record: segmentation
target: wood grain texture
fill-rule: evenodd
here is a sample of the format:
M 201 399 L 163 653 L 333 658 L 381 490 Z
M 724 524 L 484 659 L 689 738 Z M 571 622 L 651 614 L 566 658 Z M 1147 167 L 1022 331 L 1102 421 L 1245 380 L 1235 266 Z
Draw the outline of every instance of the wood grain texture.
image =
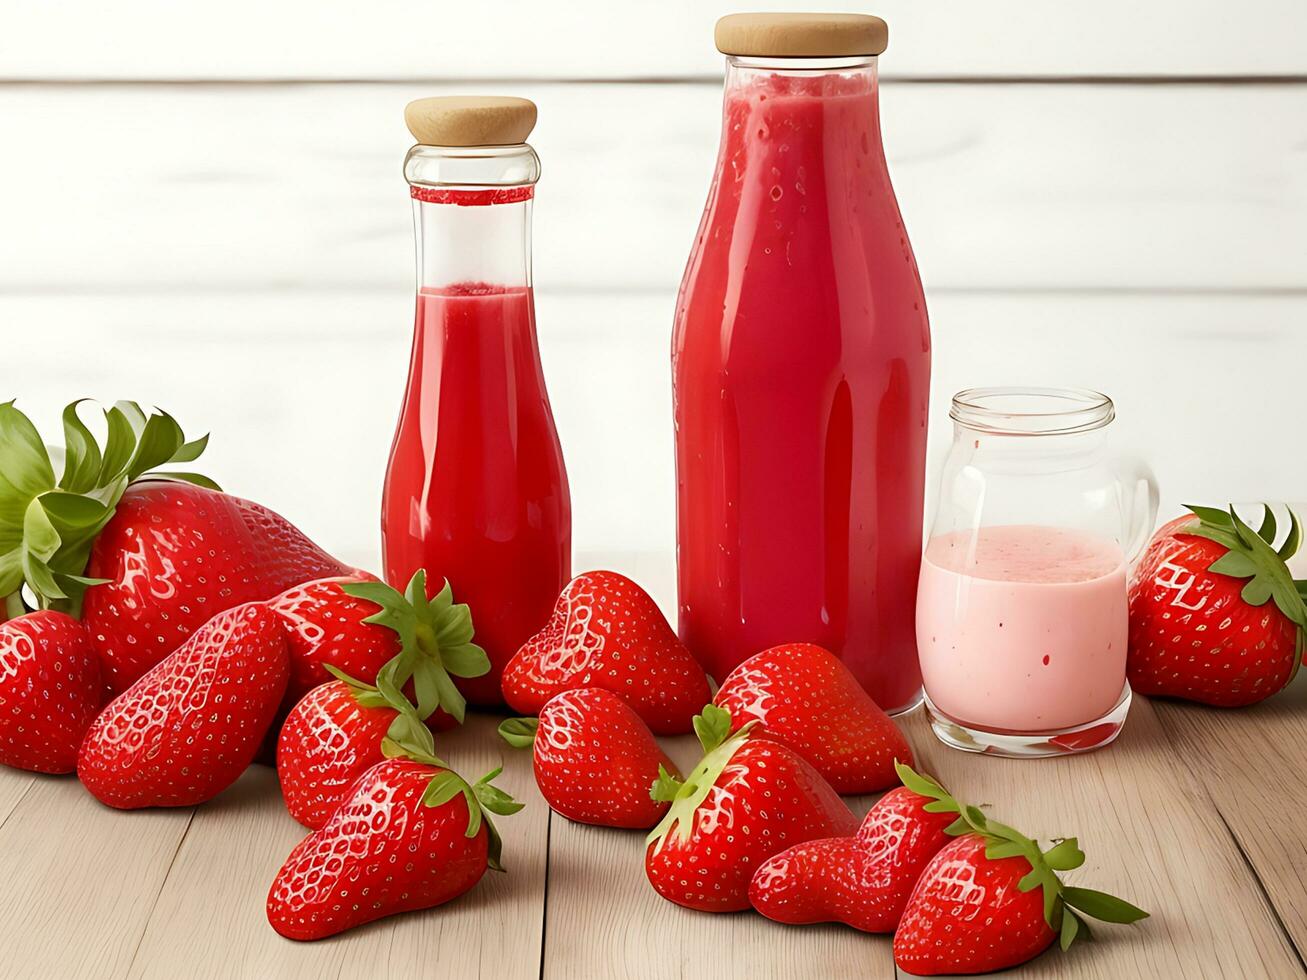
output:
M 714 914 L 689 911 L 659 897 L 648 882 L 643 869 L 644 833 L 586 826 L 553 816 L 548 883 L 549 904 L 542 976 L 546 980 L 565 980 L 572 977 L 610 977 L 625 980 L 666 980 L 711 975 L 722 980 L 794 977 L 893 977 L 889 940 L 834 926 L 792 928 L 780 926 L 752 913 Z M 683 773 L 693 767 L 701 753 L 693 737 L 660 740 Z M 870 806 L 873 798 L 850 798 L 851 807 L 861 815 Z
M 1301 966 L 1307 958 L 1307 845 L 1298 829 L 1307 790 L 1307 677 L 1302 674 L 1287 692 L 1254 706 L 1232 711 L 1174 702 L 1155 702 L 1156 710 L 1178 753 L 1203 783 L 1220 817 L 1236 840 L 1246 861 L 1253 867 L 1296 948 Z
M 340 558 L 375 570 L 382 479 L 406 374 L 413 302 L 407 287 L 368 292 L 169 293 L 0 296 L 0 317 L 12 362 L 24 365 L 7 389 L 48 433 L 59 433 L 59 409 L 73 397 L 131 398 L 163 406 L 194 432 L 214 432 L 202 467 L 229 490 L 276 508 Z M 1081 385 L 1104 390 L 1117 401 L 1116 439 L 1122 448 L 1143 452 L 1158 474 L 1168 515 L 1190 500 L 1302 499 L 1307 482 L 1307 456 L 1277 451 L 1275 427 L 1263 420 L 1295 418 L 1300 408 L 1300 365 L 1307 362 L 1307 297 L 928 293 L 934 338 L 933 393 L 927 487 L 931 497 L 949 438 L 948 398 L 962 387 L 991 384 Z M 656 294 L 538 292 L 538 322 L 544 367 L 569 473 L 578 570 L 602 554 L 646 552 L 669 564 L 674 532 L 674 485 L 669 351 L 674 285 Z M 1230 409 L 1231 405 L 1256 406 L 1256 417 Z
M 1062 955 L 1053 949 L 1022 970 L 1022 976 L 1116 980 L 1123 977 L 1299 977 L 1301 967 L 1259 885 L 1212 807 L 1189 759 L 1175 751 L 1150 702 L 1137 697 L 1120 740 L 1105 751 L 1072 758 L 1031 761 L 1003 760 L 952 751 L 935 742 L 923 714 L 914 715 L 907 726 L 922 762 L 958 796 L 987 807 L 995 817 L 1041 839 L 1076 835 L 1088 858 L 1082 869 L 1065 875 L 1065 881 L 1121 895 L 1153 914 L 1133 927 L 1103 925 L 1094 929 L 1095 942 Z
M 495 818 L 503 836 L 506 874 L 488 873 L 473 891 L 436 911 L 388 918 L 331 939 L 299 944 L 278 936 L 267 923 L 264 905 L 272 879 L 292 847 L 308 832 L 286 814 L 272 769 L 253 767 L 229 793 L 197 810 L 195 821 L 178 854 L 131 968 L 131 977 L 265 978 L 465 976 L 523 980 L 537 976 L 544 915 L 544 876 L 549 813 L 537 797 L 528 755 L 509 750 L 494 734 L 498 718 L 471 715 L 466 727 L 438 739 L 443 758 L 471 779 L 502 764 L 505 772 L 496 783 L 529 805 L 513 817 Z
M 295 288 L 328 292 L 373 287 L 408 293 L 413 272 L 410 200 L 399 169 L 410 139 L 402 120 L 403 105 L 419 96 L 477 91 L 465 85 L 0 87 L 0 114 L 11 151 L 0 158 L 0 292 L 39 292 Z M 1307 114 L 1307 87 L 984 86 L 885 85 L 881 105 L 887 152 L 902 210 L 928 290 L 1302 290 L 1307 243 L 1307 167 L 1302 166 L 1301 121 Z M 718 85 L 494 85 L 495 90 L 536 100 L 541 118 L 533 139 L 544 165 L 535 205 L 536 286 L 571 291 L 649 290 L 671 296 L 679 283 L 713 172 L 721 119 Z
M 364 5 L 343 0 L 230 1 L 219 6 L 180 5 L 163 0 L 136 0 L 110 8 L 85 0 L 56 4 L 14 3 L 6 13 L 7 43 L 0 72 L 16 78 L 185 78 L 606 77 L 675 76 L 719 71 L 720 61 L 711 38 L 716 17 L 735 10 L 869 10 L 868 4 L 823 0 L 752 0 L 747 4 L 704 3 L 699 0 L 663 0 L 658 4 L 580 0 L 549 3 L 509 0 L 488 4 L 442 2 L 419 8 L 403 0 L 378 0 Z M 1150 75 L 1302 72 L 1305 63 L 1297 40 L 1307 28 L 1307 16 L 1299 3 L 1247 0 L 1234 9 L 1213 0 L 1153 0 L 1145 5 L 1122 0 L 1066 0 L 1058 3 L 880 0 L 870 8 L 890 22 L 887 69 L 907 76 L 950 74 Z
M 30 791 L 36 779 L 33 774 L 19 770 L 11 769 L 0 766 L 0 829 L 26 793 Z
M 102 806 L 72 777 L 39 777 L 0 828 L 0 854 L 4 854 L 4 872 L 0 877 L 0 950 L 4 950 L 0 974 L 11 976 L 47 976 L 75 980 L 125 976 L 192 816 L 191 809 L 124 812 Z

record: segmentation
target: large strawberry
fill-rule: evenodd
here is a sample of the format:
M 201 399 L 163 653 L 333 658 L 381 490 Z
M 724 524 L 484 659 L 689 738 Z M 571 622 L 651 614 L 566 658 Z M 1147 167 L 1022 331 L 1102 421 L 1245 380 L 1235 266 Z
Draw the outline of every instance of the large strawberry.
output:
M 174 650 L 215 614 L 245 603 L 270 599 L 292 586 L 308 580 L 349 574 L 351 570 L 325 553 L 285 519 L 258 504 L 202 487 L 176 482 L 142 482 L 129 487 L 119 502 L 115 514 L 95 541 L 87 571 L 90 577 L 107 581 L 86 591 L 83 616 L 95 647 L 108 668 L 110 687 L 120 692 Z
M 968 829 L 956 800 L 934 780 L 900 764 L 897 771 L 905 784 L 887 793 L 870 809 L 855 837 L 818 839 L 795 845 L 764 862 L 753 875 L 749 891 L 750 904 L 765 916 L 782 923 L 797 924 L 837 921 L 867 932 L 891 932 L 896 928 L 912 890 L 928 861 L 951 840 L 949 832 L 962 833 Z
M 661 896 L 680 905 L 704 911 L 725 912 L 749 908 L 749 883 L 756 868 L 779 851 L 804 841 L 854 834 L 858 821 L 822 776 L 793 750 L 767 738 L 754 736 L 751 722 L 731 735 L 730 713 L 708 704 L 694 722 L 706 755 L 683 782 L 662 778 L 655 788 L 656 798 L 673 804 L 665 818 L 649 835 L 645 859 L 646 875 Z
M 1145 695 L 1177 697 L 1227 708 L 1255 703 L 1281 690 L 1295 676 L 1302 659 L 1307 608 L 1285 563 L 1297 550 L 1301 536 L 1298 518 L 1291 513 L 1290 533 L 1278 551 L 1273 546 L 1277 530 L 1273 512 L 1268 506 L 1260 528 L 1256 532 L 1231 509 L 1227 512 L 1208 507 L 1190 507 L 1194 514 L 1173 520 L 1158 531 L 1133 575 L 1129 598 L 1130 627 L 1127 672 L 1132 689 Z
M 704 671 L 675 634 L 652 599 L 630 579 L 610 571 L 594 571 L 577 576 L 563 591 L 546 626 L 520 649 L 505 668 L 502 683 L 504 698 L 515 711 L 535 716 L 554 695 L 570 689 L 601 686 L 623 698 L 656 734 L 679 734 L 691 731 L 693 717 L 712 696 Z
M 8 619 L 24 613 L 23 586 L 41 607 L 79 616 L 84 591 L 98 580 L 87 577 L 86 568 L 94 539 L 110 521 L 124 492 L 133 481 L 166 478 L 217 486 L 199 474 L 181 472 L 159 473 L 153 468 L 162 464 L 194 461 L 204 450 L 208 436 L 188 442 L 178 424 L 164 411 L 147 414 L 134 402 L 119 402 L 103 412 L 107 436 L 103 449 L 78 415 L 82 399 L 66 405 L 62 417 L 64 436 L 63 464 L 57 478 L 46 444 L 31 421 L 12 402 L 0 403 L 0 594 Z
M 75 770 L 80 743 L 103 703 L 104 687 L 99 663 L 82 623 L 61 612 L 35 611 L 0 624 L 0 764 L 38 772 L 65 773 Z
M 104 804 L 125 809 L 154 806 L 191 806 L 212 798 L 235 781 L 252 760 L 281 702 L 289 675 L 285 631 L 278 618 L 261 604 L 248 604 L 219 613 L 195 633 L 183 646 L 149 671 L 103 710 L 87 733 L 80 750 L 76 771 L 84 784 Z
M 792 748 L 809 761 L 841 794 L 866 794 L 898 783 L 895 761 L 912 764 L 912 750 L 902 733 L 859 684 L 854 676 L 837 657 L 817 645 L 798 643 L 773 647 L 742 662 L 726 679 L 713 699 L 715 704 L 729 711 L 735 729 L 756 721 L 759 732 Z
M 633 710 L 615 694 L 600 688 L 584 688 L 556 694 L 543 708 L 538 719 L 509 719 L 500 726 L 500 734 L 515 747 L 533 746 L 533 764 L 536 783 L 551 809 L 569 819 L 582 823 L 622 828 L 649 829 L 661 819 L 670 804 L 652 799 L 651 786 L 661 778 L 679 778 L 679 771 L 658 745 L 647 726 Z
M 324 826 L 297 844 L 273 881 L 267 901 L 268 920 L 279 934 L 295 940 L 317 940 L 388 915 L 440 905 L 471 889 L 489 867 L 500 871 L 500 839 L 486 813 L 511 814 L 522 807 L 490 783 L 499 769 L 470 785 L 433 757 L 385 759 L 365 772 L 355 783 L 349 795 Z
M 420 716 L 431 727 L 441 731 L 463 721 L 466 702 L 450 677 L 479 677 L 490 671 L 490 661 L 482 648 L 471 641 L 475 633 L 468 605 L 455 603 L 448 581 L 433 599 L 427 597 L 425 571 L 417 571 L 403 594 L 365 572 L 301 584 L 270 600 L 268 606 L 286 622 L 292 675 L 286 700 L 293 704 L 315 687 L 343 674 L 369 684 L 392 682 L 408 683 L 408 699 L 417 703 Z M 396 660 L 394 671 L 379 678 L 383 667 Z
M 914 975 L 986 973 L 1011 967 L 1033 958 L 1059 938 L 1063 951 L 1089 930 L 1081 914 L 1108 922 L 1129 923 L 1147 917 L 1147 913 L 1120 899 L 1095 890 L 1064 886 L 1055 872 L 1078 868 L 1085 860 L 1075 838 L 1064 839 L 1047 851 L 1010 827 L 987 819 L 976 807 L 963 807 L 961 819 L 971 831 L 943 847 L 928 863 L 909 898 L 894 939 L 894 957 L 899 968 Z

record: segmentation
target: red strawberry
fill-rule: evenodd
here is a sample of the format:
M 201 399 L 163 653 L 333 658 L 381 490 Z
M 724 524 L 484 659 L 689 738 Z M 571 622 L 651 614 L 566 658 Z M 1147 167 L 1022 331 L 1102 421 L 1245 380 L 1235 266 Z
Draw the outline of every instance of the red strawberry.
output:
M 271 885 L 267 903 L 268 920 L 278 933 L 293 940 L 317 940 L 388 915 L 440 905 L 473 888 L 488 867 L 500 870 L 498 834 L 484 812 L 513 814 L 522 807 L 490 784 L 498 769 L 471 786 L 432 757 L 422 761 L 394 757 L 374 765 L 356 781 L 348 797 L 323 827 L 297 844 Z
M 153 806 L 190 806 L 209 800 L 234 782 L 251 761 L 281 702 L 288 676 L 285 631 L 277 617 L 260 604 L 248 604 L 217 614 L 184 644 L 103 709 L 85 736 L 77 762 L 77 773 L 90 792 L 106 805 L 126 809 Z
M 94 646 L 108 670 L 108 682 L 119 693 L 170 653 L 217 613 L 245 603 L 270 599 L 291 586 L 312 579 L 349 574 L 351 570 L 322 551 L 285 519 L 260 505 L 199 486 L 177 482 L 143 482 L 126 489 L 115 514 L 96 539 L 87 568 L 88 576 L 109 581 L 87 590 L 82 613 Z
M 343 680 L 333 680 L 312 690 L 295 705 L 282 726 L 277 748 L 277 765 L 282 794 L 291 817 L 312 830 L 321 828 L 340 804 L 360 774 L 383 760 L 381 744 L 399 713 L 386 703 L 374 687 L 356 687 Z
M 854 834 L 858 821 L 815 769 L 785 745 L 752 734 L 751 724 L 730 735 L 731 720 L 728 712 L 709 704 L 694 722 L 706 754 L 683 783 L 668 779 L 659 782 L 655 797 L 673 803 L 667 815 L 649 836 L 645 859 L 646 875 L 661 896 L 678 904 L 703 911 L 724 912 L 749 908 L 749 882 L 757 867 L 778 852 L 803 841 Z
M 1043 853 L 1036 843 L 1007 826 L 988 820 L 975 807 L 964 807 L 962 819 L 973 831 L 944 846 L 928 863 L 909 898 L 894 939 L 894 957 L 899 968 L 914 975 L 986 973 L 1018 965 L 1038 955 L 1060 936 L 1063 950 L 1089 928 L 1077 911 L 1108 922 L 1128 923 L 1147 917 L 1147 913 L 1124 901 L 1098 891 L 1063 886 L 1055 871 L 1078 868 L 1085 859 L 1074 838 L 1067 838 Z
M 80 741 L 103 703 L 104 688 L 99 661 L 92 650 L 83 624 L 61 612 L 35 611 L 0 624 L 0 763 L 34 772 L 67 773 L 75 770 Z
M 759 733 L 789 746 L 811 763 L 840 794 L 866 794 L 898 783 L 894 762 L 912 763 L 912 751 L 903 734 L 866 693 L 846 666 L 835 656 L 817 645 L 798 643 L 773 647 L 746 660 L 730 673 L 713 699 L 715 704 L 729 711 L 735 730 L 752 721 L 757 723 Z
M 938 783 L 901 765 L 898 771 L 906 784 L 888 792 L 870 809 L 855 837 L 814 840 L 796 845 L 770 858 L 757 869 L 750 883 L 749 898 L 755 909 L 775 921 L 794 924 L 838 921 L 868 932 L 892 932 L 897 926 L 909 896 L 928 861 L 951 840 L 946 829 L 958 822 L 959 805 Z
M 487 674 L 491 665 L 483 649 L 473 643 L 472 616 L 466 604 L 455 604 L 448 581 L 434 598 L 427 598 L 425 571 L 417 571 L 403 594 L 364 572 L 301 584 L 270 600 L 268 605 L 287 624 L 291 674 L 286 701 L 292 705 L 315 687 L 343 674 L 368 684 L 376 684 L 382 667 L 406 652 L 403 662 L 409 700 L 418 703 L 421 717 L 435 730 L 443 730 L 463 721 L 466 703 L 449 676 L 475 677 Z
M 612 827 L 646 829 L 657 823 L 668 810 L 668 803 L 651 799 L 650 787 L 661 778 L 679 778 L 679 771 L 657 744 L 647 726 L 620 697 L 602 688 L 583 688 L 558 694 L 543 707 L 539 719 L 510 719 L 499 726 L 502 737 L 517 748 L 532 745 L 535 780 L 550 808 L 576 822 Z
M 1130 628 L 1127 673 L 1132 689 L 1145 695 L 1177 697 L 1227 708 L 1255 703 L 1281 690 L 1295 676 L 1302 659 L 1307 610 L 1285 563 L 1300 544 L 1300 527 L 1292 513 L 1289 536 L 1278 552 L 1272 546 L 1276 533 L 1274 515 L 1268 506 L 1261 528 L 1255 532 L 1233 512 L 1193 506 L 1194 515 L 1178 518 L 1159 529 L 1133 576 L 1129 597 Z
M 554 695 L 569 689 L 600 686 L 622 697 L 656 734 L 677 734 L 690 732 L 693 717 L 712 696 L 702 667 L 679 640 L 652 599 L 630 579 L 610 571 L 594 571 L 577 576 L 560 595 L 549 623 L 520 649 L 505 668 L 502 682 L 504 698 L 515 711 L 535 716 Z

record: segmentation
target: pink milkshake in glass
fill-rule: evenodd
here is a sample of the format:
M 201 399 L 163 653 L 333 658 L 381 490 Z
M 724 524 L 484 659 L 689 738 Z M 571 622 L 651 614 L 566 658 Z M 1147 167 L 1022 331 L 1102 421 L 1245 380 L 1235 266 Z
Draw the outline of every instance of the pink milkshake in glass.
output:
M 1084 751 L 1108 744 L 1117 736 L 1129 710 L 1130 694 L 1126 680 L 1128 563 L 1146 542 L 1156 516 L 1157 492 L 1147 468 L 1112 453 L 1105 432 L 1116 411 L 1107 396 L 1076 389 L 976 389 L 959 394 L 952 405 L 955 439 L 943 471 L 935 521 L 922 561 L 916 610 L 916 632 L 927 706 L 935 733 L 944 743 L 966 750 L 1021 757 Z

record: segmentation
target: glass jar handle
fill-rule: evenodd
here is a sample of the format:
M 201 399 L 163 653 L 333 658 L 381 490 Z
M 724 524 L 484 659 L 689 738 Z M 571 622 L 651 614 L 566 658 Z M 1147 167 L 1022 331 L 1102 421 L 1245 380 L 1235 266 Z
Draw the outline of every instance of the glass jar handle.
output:
M 1129 456 L 1121 459 L 1117 465 L 1119 489 L 1123 519 L 1123 548 L 1128 566 L 1133 564 L 1142 554 L 1150 539 L 1155 526 L 1159 507 L 1159 490 L 1153 471 L 1141 457 Z

